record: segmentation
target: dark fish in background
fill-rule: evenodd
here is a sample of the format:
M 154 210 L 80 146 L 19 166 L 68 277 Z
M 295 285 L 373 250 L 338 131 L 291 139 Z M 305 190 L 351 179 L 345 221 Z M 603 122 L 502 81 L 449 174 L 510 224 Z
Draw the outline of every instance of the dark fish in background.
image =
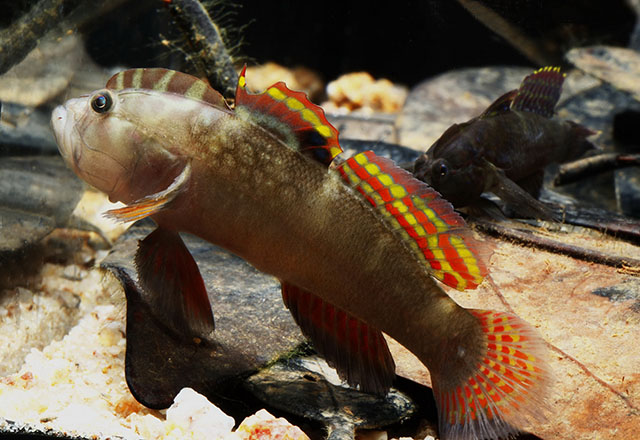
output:
M 459 208 L 476 203 L 483 192 L 493 192 L 520 215 L 544 219 L 553 219 L 554 215 L 550 209 L 536 199 L 542 186 L 544 168 L 551 163 L 561 163 L 579 157 L 595 146 L 586 139 L 594 132 L 574 122 L 552 120 L 554 109 L 560 96 L 564 76 L 557 67 L 546 67 L 538 70 L 524 79 L 519 89 L 508 92 L 501 96 L 480 115 L 462 124 L 454 124 L 415 162 L 413 175 L 434 187 L 446 199 Z

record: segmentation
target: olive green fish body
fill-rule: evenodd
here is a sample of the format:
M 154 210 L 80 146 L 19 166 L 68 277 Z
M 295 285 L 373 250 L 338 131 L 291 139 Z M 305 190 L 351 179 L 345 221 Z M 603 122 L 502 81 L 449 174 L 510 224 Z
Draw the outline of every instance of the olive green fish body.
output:
M 121 222 L 151 217 L 159 227 L 140 242 L 135 258 L 138 277 L 153 314 L 179 333 L 205 337 L 214 330 L 213 313 L 197 265 L 177 232 L 189 232 L 233 252 L 281 281 L 284 304 L 316 348 L 349 384 L 369 392 L 386 393 L 394 380 L 395 365 L 382 331 L 388 334 L 414 353 L 430 370 L 439 413 L 441 438 L 497 438 L 517 432 L 517 427 L 541 416 L 547 373 L 539 352 L 542 342 L 528 325 L 512 314 L 461 308 L 445 293 L 439 282 L 460 290 L 477 288 L 486 274 L 485 260 L 491 251 L 475 238 L 460 216 L 432 189 L 387 159 L 366 151 L 340 162 L 337 131 L 305 96 L 278 82 L 258 96 L 246 92 L 244 72 L 240 75 L 235 109 L 229 109 L 220 95 L 192 76 L 161 69 L 135 69 L 115 75 L 103 90 L 54 110 L 52 121 L 62 155 L 80 177 L 127 205 L 107 213 Z

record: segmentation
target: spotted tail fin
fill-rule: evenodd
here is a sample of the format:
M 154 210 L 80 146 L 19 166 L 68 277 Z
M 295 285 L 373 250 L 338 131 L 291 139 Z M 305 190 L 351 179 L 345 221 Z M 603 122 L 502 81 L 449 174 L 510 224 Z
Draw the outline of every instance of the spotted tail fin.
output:
M 507 438 L 519 432 L 518 428 L 536 421 L 544 421 L 545 398 L 549 382 L 549 373 L 544 360 L 544 343 L 531 326 L 510 313 L 469 309 L 470 313 L 477 319 L 482 329 L 484 352 L 478 361 L 472 356 L 465 356 L 466 362 L 477 362 L 475 365 L 464 365 L 473 372 L 466 377 L 451 379 L 457 375 L 450 364 L 442 374 L 432 371 L 433 388 L 439 415 L 439 431 L 443 440 L 490 439 Z M 447 358 L 452 359 L 458 358 L 453 354 Z

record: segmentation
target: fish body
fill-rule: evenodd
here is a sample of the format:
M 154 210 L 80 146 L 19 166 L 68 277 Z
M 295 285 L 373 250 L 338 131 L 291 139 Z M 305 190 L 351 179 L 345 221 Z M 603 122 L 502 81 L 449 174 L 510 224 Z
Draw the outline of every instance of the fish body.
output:
M 321 109 L 279 82 L 260 95 L 246 93 L 244 72 L 240 76 L 235 109 L 230 111 L 220 96 L 189 75 L 158 69 L 122 71 L 108 82 L 108 88 L 54 110 L 52 121 L 62 155 L 83 179 L 128 205 L 109 214 L 123 222 L 150 216 L 159 227 L 141 242 L 135 258 L 140 282 L 152 299 L 154 313 L 195 335 L 213 331 L 213 317 L 198 269 L 177 233 L 187 231 L 225 248 L 281 281 L 283 298 L 297 323 L 331 365 L 351 384 L 369 392 L 385 393 L 391 385 L 395 367 L 382 332 L 389 334 L 418 356 L 430 370 L 440 415 L 442 438 L 498 438 L 517 431 L 516 426 L 541 414 L 547 373 L 540 354 L 540 340 L 527 324 L 510 314 L 461 308 L 444 292 L 436 279 L 459 289 L 475 288 L 487 272 L 482 259 L 488 254 L 446 200 L 388 160 L 367 151 L 340 163 L 337 131 L 328 123 Z
M 519 89 L 507 93 L 500 97 L 481 115 L 461 124 L 453 124 L 414 164 L 414 175 L 432 186 L 457 207 L 467 206 L 477 201 L 483 192 L 493 192 L 512 205 L 520 214 L 547 217 L 544 207 L 532 197 L 538 197 L 541 186 L 544 168 L 551 163 L 561 163 L 578 157 L 594 147 L 586 138 L 594 132 L 570 121 L 551 120 L 556 103 L 559 98 L 564 77 L 557 68 L 542 68 L 526 78 Z

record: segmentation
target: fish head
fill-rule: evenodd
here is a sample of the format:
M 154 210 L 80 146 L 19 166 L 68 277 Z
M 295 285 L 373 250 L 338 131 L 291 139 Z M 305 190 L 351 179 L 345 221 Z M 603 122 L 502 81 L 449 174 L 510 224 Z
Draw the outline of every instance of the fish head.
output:
M 414 167 L 414 175 L 431 186 L 456 207 L 466 206 L 479 198 L 485 187 L 485 174 L 477 159 L 477 150 L 472 142 L 465 137 L 455 137 L 444 144 L 438 141 L 425 153 L 416 160 Z
M 79 177 L 94 187 L 110 195 L 116 195 L 130 181 L 137 154 L 135 149 L 130 148 L 130 140 L 135 129 L 131 123 L 118 116 L 118 100 L 116 94 L 106 89 L 95 92 L 90 95 L 68 100 L 65 104 L 54 109 L 51 122 L 60 153 L 66 162 Z
M 114 90 L 103 89 L 86 96 L 70 100 L 53 111 L 51 122 L 61 155 L 78 176 L 94 187 L 108 194 L 111 201 L 121 201 L 127 204 L 164 188 L 176 177 L 190 159 L 185 146 L 191 144 L 194 135 L 202 135 L 224 112 L 210 105 L 174 94 L 137 89 Z

